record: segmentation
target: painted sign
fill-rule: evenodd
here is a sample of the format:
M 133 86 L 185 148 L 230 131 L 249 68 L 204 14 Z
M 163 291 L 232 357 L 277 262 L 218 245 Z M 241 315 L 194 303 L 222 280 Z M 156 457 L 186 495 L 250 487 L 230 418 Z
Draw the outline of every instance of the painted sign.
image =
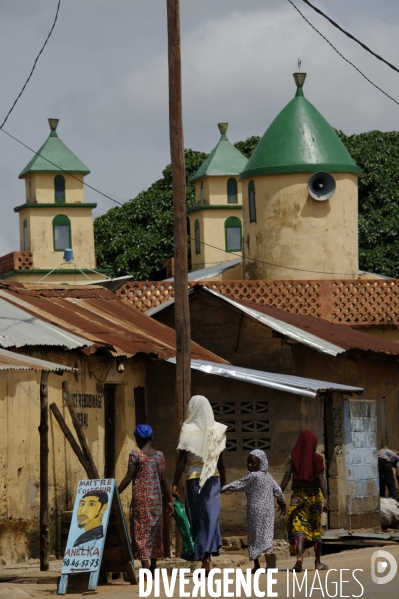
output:
M 61 574 L 65 575 L 83 572 L 93 572 L 99 570 L 101 565 L 104 546 L 115 487 L 115 479 L 97 479 L 93 480 L 79 480 L 75 501 L 67 544 L 64 556 Z

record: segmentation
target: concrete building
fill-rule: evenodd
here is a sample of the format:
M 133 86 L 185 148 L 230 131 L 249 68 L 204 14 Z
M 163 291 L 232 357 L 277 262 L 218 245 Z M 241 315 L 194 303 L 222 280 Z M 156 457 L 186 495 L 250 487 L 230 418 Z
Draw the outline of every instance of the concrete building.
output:
M 62 142 L 56 131 L 59 119 L 49 119 L 50 129 L 49 137 L 19 175 L 25 184 L 24 196 L 26 201 L 13 209 L 19 216 L 20 249 L 0 258 L 0 279 L 16 281 L 37 282 L 46 277 L 46 282 L 69 283 L 106 278 L 106 272 L 97 270 L 98 275 L 93 272 L 96 267 L 92 210 L 98 205 L 94 203 L 86 203 L 84 199 L 84 177 L 90 173 L 88 167 Z M 73 251 L 69 253 L 68 259 L 64 261 L 64 253 L 67 248 Z
M 221 134 L 220 141 L 190 180 L 195 183 L 196 206 L 188 211 L 190 223 L 192 269 L 196 270 L 211 267 L 231 259 L 231 252 L 242 256 L 242 186 L 238 176 L 248 160 L 229 141 L 226 135 L 228 123 L 219 123 L 219 129 Z M 241 268 L 231 270 L 230 276 L 241 277 Z
M 148 417 L 148 379 L 157 373 L 146 370 L 151 362 L 159 363 L 175 356 L 175 332 L 120 301 L 111 291 L 99 288 L 53 288 L 27 289 L 20 283 L 0 283 L 0 483 L 2 491 L 0 498 L 0 550 L 3 563 L 11 563 L 39 556 L 39 473 L 40 365 L 43 360 L 66 371 L 63 377 L 50 374 L 48 388 L 48 402 L 56 404 L 72 431 L 72 423 L 62 397 L 62 382 L 66 379 L 81 424 L 96 465 L 101 475 L 121 481 L 126 471 L 129 451 L 135 447 L 133 432 L 136 424 L 146 422 Z M 72 510 L 77 481 L 88 477 L 71 449 L 54 417 L 49 414 L 49 505 L 51 528 L 50 552 L 60 556 L 63 512 Z M 24 352 L 18 370 L 4 369 L 2 352 Z M 197 358 L 226 363 L 222 359 L 192 343 L 192 352 Z M 127 517 L 129 512 L 130 495 L 127 491 L 121 498 Z

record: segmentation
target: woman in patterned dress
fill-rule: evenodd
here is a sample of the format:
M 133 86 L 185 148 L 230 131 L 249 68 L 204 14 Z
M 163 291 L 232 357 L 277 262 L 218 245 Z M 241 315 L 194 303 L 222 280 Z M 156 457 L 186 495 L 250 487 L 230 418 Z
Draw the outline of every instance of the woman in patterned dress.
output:
M 132 507 L 130 524 L 133 553 L 142 563 L 142 567 L 155 571 L 157 558 L 164 557 L 163 542 L 163 520 L 162 489 L 168 500 L 169 516 L 173 514 L 173 505 L 169 486 L 164 476 L 165 460 L 163 453 L 152 448 L 153 430 L 149 425 L 137 425 L 134 434 L 139 449 L 130 451 L 127 473 L 118 488 L 120 494 L 133 480 L 132 491 Z
M 274 495 L 277 499 L 279 510 L 283 513 L 285 509 L 285 499 L 280 487 L 268 472 L 268 461 L 265 453 L 261 450 L 253 450 L 249 455 L 247 461 L 248 474 L 241 479 L 222 487 L 222 493 L 226 492 L 245 491 L 247 496 L 248 549 L 250 559 L 254 561 L 253 573 L 260 568 L 259 557 L 265 554 L 266 568 L 274 568 L 276 564 L 276 557 L 273 551 L 274 521 Z
M 323 457 L 316 453 L 317 441 L 316 435 L 311 430 L 305 430 L 300 435 L 291 453 L 284 464 L 285 472 L 280 488 L 284 491 L 292 476 L 293 478 L 291 499 L 286 520 L 286 529 L 290 546 L 290 555 L 296 555 L 297 559 L 293 569 L 301 573 L 303 562 L 303 551 L 308 547 L 314 547 L 315 555 L 315 568 L 319 570 L 327 570 L 328 566 L 321 562 L 321 542 L 322 537 L 321 520 L 321 513 L 329 511 L 328 496 L 326 482 L 324 476 L 324 464 Z

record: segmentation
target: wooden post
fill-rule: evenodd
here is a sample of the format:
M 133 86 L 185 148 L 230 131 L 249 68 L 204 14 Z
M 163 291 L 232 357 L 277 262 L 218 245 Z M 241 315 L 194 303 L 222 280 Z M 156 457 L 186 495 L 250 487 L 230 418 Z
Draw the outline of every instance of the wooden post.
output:
M 191 382 L 190 353 L 190 320 L 188 294 L 188 264 L 187 231 L 186 182 L 183 128 L 182 117 L 181 60 L 180 33 L 180 0 L 167 0 L 168 36 L 169 91 L 170 146 L 172 170 L 174 212 L 174 269 L 176 350 L 176 379 L 177 427 L 178 433 L 186 415 L 187 405 L 190 398 Z
M 49 483 L 48 476 L 48 456 L 49 452 L 48 433 L 48 387 L 49 371 L 42 371 L 41 375 L 40 390 L 40 423 L 39 427 L 40 439 L 40 571 L 47 571 L 49 568 L 49 532 L 48 487 Z
M 66 438 L 70 444 L 72 449 L 83 467 L 84 468 L 89 479 L 96 478 L 95 474 L 92 469 L 91 465 L 86 459 L 80 447 L 66 423 L 56 404 L 52 403 L 50 406 L 50 410 L 51 410 L 60 427 Z

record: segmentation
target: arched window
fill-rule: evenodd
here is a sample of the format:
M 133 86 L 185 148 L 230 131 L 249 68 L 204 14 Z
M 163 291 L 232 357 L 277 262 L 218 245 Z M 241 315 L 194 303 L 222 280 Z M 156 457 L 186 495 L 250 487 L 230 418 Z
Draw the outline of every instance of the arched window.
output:
M 53 220 L 53 228 L 54 250 L 57 251 L 62 251 L 66 249 L 72 247 L 71 234 L 71 226 L 70 221 L 68 217 L 64 215 L 57 215 Z
M 200 232 L 200 225 L 198 220 L 195 220 L 195 246 L 196 254 L 200 254 L 201 252 Z
M 237 191 L 237 180 L 234 178 L 229 178 L 227 182 L 227 189 L 228 203 L 231 204 L 235 204 L 238 202 Z
M 242 251 L 242 225 L 241 220 L 237 217 L 229 217 L 225 222 L 225 246 L 227 252 Z
M 204 205 L 204 185 L 203 181 L 201 181 L 200 186 L 200 205 Z
M 32 177 L 29 177 L 28 185 L 29 189 L 29 202 L 33 202 L 33 198 L 32 181 Z
M 27 219 L 24 219 L 23 224 L 23 250 L 28 252 L 29 248 L 28 230 L 27 223 Z
M 249 222 L 256 222 L 256 208 L 255 189 L 255 185 L 253 180 L 251 180 L 248 185 L 248 190 L 249 212 Z
M 57 175 L 54 179 L 55 202 L 65 202 L 65 178 L 61 175 Z

